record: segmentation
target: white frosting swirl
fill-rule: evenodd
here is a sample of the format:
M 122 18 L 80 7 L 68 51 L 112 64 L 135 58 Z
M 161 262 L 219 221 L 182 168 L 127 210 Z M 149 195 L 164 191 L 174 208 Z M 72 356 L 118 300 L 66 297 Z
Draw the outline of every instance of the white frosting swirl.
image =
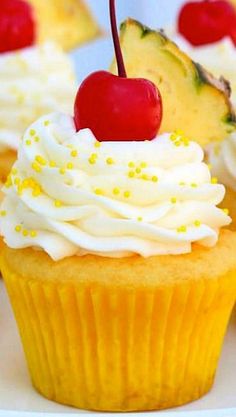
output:
M 226 138 L 223 142 L 209 145 L 207 151 L 209 163 L 211 164 L 212 168 L 213 175 L 217 176 L 222 183 L 236 191 L 236 133 L 232 133 L 229 137 Z
M 232 41 L 229 37 L 226 37 L 222 40 L 213 44 L 195 47 L 190 44 L 187 40 L 180 35 L 170 31 L 169 33 L 171 37 L 181 49 L 189 55 L 194 61 L 199 63 L 216 77 L 222 76 L 229 81 L 231 86 L 232 92 L 231 99 L 234 106 L 236 107 L 236 70 L 235 72 L 236 64 L 236 49 Z
M 3 214 L 0 219 L 0 229 L 8 246 L 15 248 L 32 247 L 44 249 L 54 260 L 73 255 L 96 254 L 101 256 L 120 257 L 138 254 L 146 257 L 161 254 L 178 254 L 190 252 L 192 243 L 197 242 L 205 246 L 212 246 L 217 242 L 219 227 L 230 224 L 230 218 L 220 209 L 215 206 L 222 201 L 225 191 L 222 185 L 212 184 L 209 169 L 203 161 L 203 151 L 197 143 L 190 142 L 179 133 L 160 135 L 154 141 L 128 142 L 97 142 L 91 131 L 87 129 L 76 132 L 72 117 L 58 113 L 54 113 L 35 122 L 26 132 L 9 180 L 3 190 L 6 195 L 1 208 Z
M 54 43 L 48 43 L 41 46 L 35 46 L 12 52 L 0 54 L 0 79 L 1 83 L 0 94 L 0 153 L 10 149 L 17 150 L 20 139 L 26 128 L 34 121 L 44 114 L 54 111 L 62 111 L 68 113 L 72 113 L 73 102 L 76 90 L 75 78 L 72 63 L 67 55 Z

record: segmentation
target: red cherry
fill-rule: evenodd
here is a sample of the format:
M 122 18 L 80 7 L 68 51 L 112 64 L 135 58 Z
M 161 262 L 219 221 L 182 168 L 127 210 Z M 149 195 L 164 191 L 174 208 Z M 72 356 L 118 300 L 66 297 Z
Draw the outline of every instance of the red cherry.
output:
M 214 43 L 222 39 L 227 36 L 230 36 L 236 46 L 236 11 L 232 5 L 226 0 L 204 0 L 202 1 L 192 1 L 185 4 L 180 11 L 178 21 L 178 30 L 192 45 L 196 46 Z
M 144 140 L 150 140 L 155 137 L 160 127 L 162 118 L 162 100 L 159 92 L 154 84 L 150 81 L 143 79 L 128 79 L 126 73 L 120 46 L 115 14 L 115 0 L 110 0 L 110 12 L 112 32 L 118 67 L 119 76 L 112 75 L 111 73 L 103 71 L 96 72 L 87 77 L 81 85 L 79 89 L 76 97 L 74 109 L 75 115 L 75 122 L 77 130 L 85 128 L 90 128 L 99 141 L 108 141 L 112 140 L 123 141 L 133 140 L 137 141 Z
M 11 51 L 23 48 L 29 46 L 33 44 L 35 40 L 35 25 L 33 15 L 33 10 L 29 3 L 22 0 L 0 0 L 0 52 L 4 52 Z
M 75 103 L 75 120 L 77 129 L 90 128 L 93 132 L 99 141 L 120 140 L 134 140 L 138 141 L 146 139 L 154 139 L 160 126 L 162 115 L 162 100 L 154 84 L 148 80 L 142 79 L 135 79 L 121 78 L 104 71 L 100 71 L 92 74 L 84 80 L 78 91 Z

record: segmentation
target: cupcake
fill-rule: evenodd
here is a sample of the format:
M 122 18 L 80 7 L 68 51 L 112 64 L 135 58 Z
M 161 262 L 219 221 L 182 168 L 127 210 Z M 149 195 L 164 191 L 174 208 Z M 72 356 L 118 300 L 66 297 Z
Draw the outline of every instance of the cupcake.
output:
M 233 220 L 230 226 L 231 230 L 236 230 L 236 175 L 234 157 L 235 153 L 236 141 L 236 133 L 230 135 L 227 139 L 220 144 L 210 145 L 207 150 L 207 156 L 213 175 L 222 183 L 226 186 L 226 194 L 222 204 L 226 211 L 228 211 Z
M 51 43 L 47 43 L 41 46 L 35 46 L 16 51 L 0 54 L 0 77 L 2 84 L 0 99 L 1 106 L 0 115 L 0 179 L 4 180 L 9 172 L 10 168 L 16 157 L 16 152 L 22 135 L 27 126 L 47 111 L 59 110 L 72 113 L 73 103 L 73 97 L 76 91 L 76 86 L 72 65 L 69 59 L 56 44 Z
M 61 113 L 54 113 L 40 118 L 27 129 L 20 146 L 17 159 L 3 189 L 5 196 L 1 206 L 0 229 L 4 239 L 0 260 L 3 275 L 19 328 L 33 385 L 45 398 L 80 408 L 104 411 L 136 411 L 160 409 L 176 406 L 197 399 L 208 391 L 212 385 L 228 320 L 235 300 L 236 288 L 236 233 L 222 229 L 230 223 L 229 215 L 216 206 L 224 199 L 224 187 L 212 181 L 209 169 L 203 162 L 203 152 L 198 144 L 190 141 L 180 132 L 158 134 L 162 118 L 162 99 L 154 84 L 145 79 L 127 79 L 115 24 L 115 2 L 110 1 L 113 34 L 118 63 L 119 77 L 103 71 L 92 74 L 82 83 L 76 97 L 74 117 Z
M 176 406 L 198 398 L 208 391 L 212 385 L 226 327 L 235 299 L 236 281 L 235 234 L 220 228 L 230 223 L 230 217 L 216 205 L 224 198 L 224 187 L 211 181 L 209 169 L 203 162 L 203 151 L 195 142 L 175 144 L 182 140 L 174 135 L 164 134 L 149 142 L 98 142 L 89 129 L 77 131 L 71 116 L 55 113 L 36 121 L 25 133 L 18 157 L 4 190 L 5 197 L 2 204 L 0 226 L 6 246 L 2 251 L 1 267 L 20 332 L 33 384 L 37 390 L 49 399 L 81 408 L 99 410 L 122 411 L 159 409 Z M 40 141 L 27 144 L 31 129 Z
M 236 24 L 236 11 L 229 1 L 215 0 L 211 1 L 201 0 L 203 1 L 186 2 L 179 12 L 177 25 L 177 29 L 169 31 L 170 35 L 182 50 L 186 52 L 194 61 L 198 62 L 214 75 L 218 77 L 222 76 L 227 79 L 230 83 L 232 91 L 232 102 L 236 108 L 236 77 L 234 69 L 236 64 L 236 48 L 235 50 L 236 40 L 235 30 Z
M 72 64 L 60 47 L 51 42 L 39 46 L 35 44 L 36 38 L 36 30 L 32 8 L 27 2 L 20 0 L 2 0 L 0 14 L 0 77 L 1 83 L 0 106 L 0 180 L 4 181 L 16 157 L 16 152 L 22 135 L 25 130 L 32 122 L 45 113 L 53 111 L 60 111 L 72 113 L 73 97 L 76 91 L 75 86 L 75 77 Z

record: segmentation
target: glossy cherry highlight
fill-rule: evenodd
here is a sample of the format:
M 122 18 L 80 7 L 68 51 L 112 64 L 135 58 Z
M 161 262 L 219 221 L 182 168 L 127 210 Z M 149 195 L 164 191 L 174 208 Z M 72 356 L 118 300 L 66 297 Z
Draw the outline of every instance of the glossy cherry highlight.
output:
M 138 141 L 143 140 L 150 140 L 155 137 L 160 127 L 162 119 L 162 100 L 159 92 L 156 87 L 152 82 L 145 79 L 131 79 L 127 78 L 125 67 L 121 50 L 117 28 L 115 12 L 115 0 L 110 0 L 110 15 L 113 38 L 119 77 L 105 71 L 99 71 L 92 74 L 84 80 L 79 89 L 76 97 L 74 109 L 75 115 L 75 122 L 77 130 L 85 128 L 90 128 L 99 141 L 107 141 L 111 140 L 124 141 L 134 140 Z
M 20 49 L 25 47 L 30 46 L 34 43 L 35 39 L 35 26 L 32 7 L 26 2 L 22 0 L 1 0 L 0 5 L 0 52 L 6 52 Z
M 204 0 L 202 1 L 192 1 L 185 4 L 180 11 L 178 21 L 178 30 L 192 45 L 197 46 L 209 44 L 219 41 L 225 37 L 230 37 L 236 46 L 236 11 L 232 5 L 227 0 Z

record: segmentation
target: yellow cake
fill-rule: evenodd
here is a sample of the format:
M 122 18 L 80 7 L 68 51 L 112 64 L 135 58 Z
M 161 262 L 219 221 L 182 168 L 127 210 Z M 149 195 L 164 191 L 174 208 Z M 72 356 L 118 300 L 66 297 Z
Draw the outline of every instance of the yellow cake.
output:
M 76 132 L 72 117 L 55 113 L 37 120 L 25 133 L 18 156 L 3 192 L 5 197 L 1 206 L 0 227 L 5 243 L 0 259 L 0 265 L 19 328 L 33 385 L 48 399 L 80 408 L 103 411 L 136 411 L 160 409 L 177 406 L 199 398 L 212 387 L 226 327 L 236 296 L 236 233 L 222 229 L 230 223 L 227 213 L 217 207 L 224 197 L 224 187 L 211 179 L 209 168 L 203 162 L 203 151 L 197 143 L 190 142 L 178 132 L 161 135 L 151 141 L 131 142 L 98 142 L 89 129 Z M 33 138 L 39 136 L 41 141 L 27 144 L 29 132 L 33 130 Z
M 27 0 L 33 7 L 35 12 L 36 22 L 37 41 L 41 43 L 50 40 L 56 41 L 58 43 L 66 50 L 72 49 L 80 45 L 85 42 L 89 41 L 99 35 L 100 30 L 90 11 L 83 0 Z

